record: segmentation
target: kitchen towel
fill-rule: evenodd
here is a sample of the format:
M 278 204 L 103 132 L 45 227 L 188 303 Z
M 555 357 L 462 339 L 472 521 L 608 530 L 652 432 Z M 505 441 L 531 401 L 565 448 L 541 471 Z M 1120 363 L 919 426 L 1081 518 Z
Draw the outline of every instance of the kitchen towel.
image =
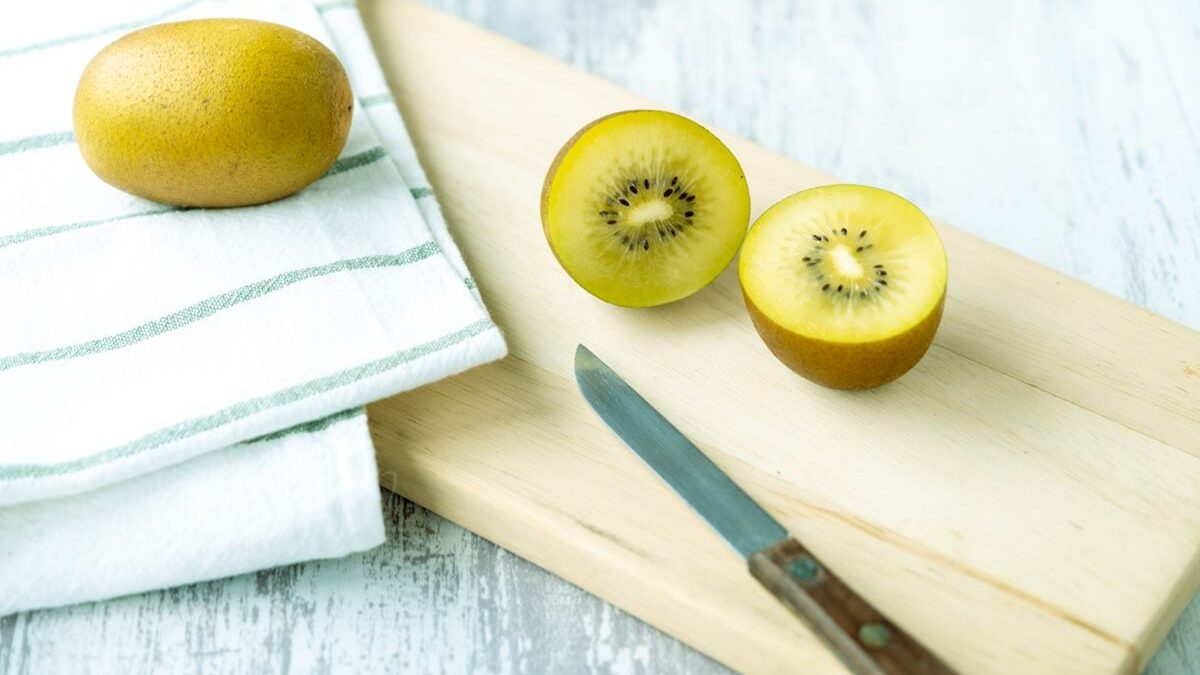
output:
M 0 90 L 20 93 L 21 103 L 0 110 L 0 528 L 0 613 L 92 599 L 369 548 L 382 540 L 373 454 L 361 405 L 501 357 L 506 350 L 449 235 L 355 9 L 350 2 L 290 0 L 193 0 L 168 4 L 147 0 L 112 3 L 32 3 L 0 27 Z M 82 162 L 70 129 L 74 86 L 91 55 L 125 32 L 158 22 L 215 16 L 256 18 L 293 26 L 327 44 L 345 64 L 358 102 L 346 147 L 327 174 L 299 194 L 268 205 L 235 209 L 183 209 L 144 201 L 103 184 Z

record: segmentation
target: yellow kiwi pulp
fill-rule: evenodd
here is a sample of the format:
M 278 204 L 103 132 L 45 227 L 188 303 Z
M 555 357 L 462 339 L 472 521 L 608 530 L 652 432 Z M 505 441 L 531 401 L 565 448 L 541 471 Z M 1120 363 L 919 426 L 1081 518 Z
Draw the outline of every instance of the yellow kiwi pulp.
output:
M 708 284 L 733 260 L 749 221 L 749 193 L 740 164 L 724 144 L 705 128 L 685 117 L 661 111 L 637 110 L 608 115 L 584 127 L 569 140 L 552 163 L 544 183 L 540 208 L 544 231 L 551 248 L 563 268 L 581 287 L 604 301 L 623 306 L 653 306 L 684 298 Z
M 912 203 L 886 190 L 856 185 L 830 185 L 796 193 L 774 205 L 755 222 L 744 242 L 738 270 L 744 297 L 755 326 L 772 353 L 798 373 L 822 385 L 842 389 L 867 389 L 891 381 L 913 367 L 929 348 L 941 318 L 947 282 L 948 267 L 944 248 L 930 220 Z

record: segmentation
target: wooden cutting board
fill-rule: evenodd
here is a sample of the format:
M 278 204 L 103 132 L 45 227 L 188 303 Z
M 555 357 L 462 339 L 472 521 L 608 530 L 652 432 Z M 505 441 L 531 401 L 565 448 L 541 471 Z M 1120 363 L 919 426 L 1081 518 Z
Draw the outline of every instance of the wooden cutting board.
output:
M 744 311 L 734 268 L 689 300 L 660 308 L 634 311 L 604 305 L 575 286 L 559 268 L 543 240 L 537 207 L 543 173 L 562 142 L 582 124 L 604 113 L 654 104 L 513 43 L 417 4 L 375 1 L 360 9 L 456 238 L 510 346 L 508 359 L 370 407 L 383 484 L 614 603 L 736 669 L 751 672 L 842 672 L 839 664 L 746 573 L 744 563 L 600 424 L 575 390 L 571 367 L 575 343 L 585 342 L 655 404 L 751 494 L 864 594 L 957 667 L 968 673 L 1123 673 L 1139 671 L 1197 587 L 1200 544 L 1200 335 L 949 226 L 939 225 L 951 262 L 950 291 L 942 328 L 931 351 L 914 371 L 890 386 L 863 393 L 832 392 L 807 383 L 777 363 L 759 341 Z M 747 169 L 755 215 L 786 194 L 834 179 L 736 137 L 722 135 Z

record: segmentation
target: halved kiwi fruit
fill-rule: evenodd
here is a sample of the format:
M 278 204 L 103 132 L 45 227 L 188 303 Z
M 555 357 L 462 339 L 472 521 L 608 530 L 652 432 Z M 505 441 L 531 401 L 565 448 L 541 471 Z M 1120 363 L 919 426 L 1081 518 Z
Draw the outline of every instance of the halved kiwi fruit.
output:
M 832 185 L 799 192 L 777 203 L 760 216 L 746 237 L 738 266 L 745 301 L 754 325 L 773 354 L 799 374 L 822 385 L 840 389 L 862 389 L 880 385 L 903 375 L 919 361 L 930 345 L 942 316 L 948 272 L 945 250 L 930 220 L 914 205 L 889 191 L 858 185 Z
M 709 283 L 733 260 L 749 223 L 749 192 L 741 166 L 728 148 L 707 129 L 684 117 L 663 111 L 637 110 L 617 113 L 596 120 L 576 133 L 558 153 L 547 173 L 542 192 L 541 217 L 548 244 L 567 273 L 587 291 L 611 304 L 634 307 L 659 305 L 687 297 Z

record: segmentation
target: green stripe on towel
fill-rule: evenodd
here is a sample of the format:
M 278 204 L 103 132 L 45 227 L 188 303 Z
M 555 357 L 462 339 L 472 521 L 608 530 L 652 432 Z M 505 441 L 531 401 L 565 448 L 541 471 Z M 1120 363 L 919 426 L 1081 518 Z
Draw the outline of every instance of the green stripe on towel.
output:
M 163 10 L 153 15 L 132 21 L 115 24 L 85 32 L 60 37 L 19 47 L 0 50 L 0 58 L 17 55 L 81 41 L 101 36 L 110 33 L 128 31 L 155 23 L 204 2 L 213 2 L 221 0 L 186 0 L 186 1 Z
M 442 351 L 487 331 L 495 329 L 495 325 L 488 319 L 481 319 L 461 329 L 406 350 L 259 397 L 242 401 L 206 416 L 190 419 L 163 428 L 122 445 L 102 451 L 81 459 L 54 464 L 33 464 L 0 466 L 0 481 L 11 481 L 64 475 L 117 460 L 124 459 L 154 448 L 218 428 L 227 424 L 373 377 L 420 358 Z
M 338 174 L 346 171 L 373 163 L 386 156 L 386 150 L 381 146 L 377 146 L 365 151 L 338 159 L 323 176 L 323 178 Z
M 395 255 L 379 255 L 341 260 L 327 264 L 288 271 L 203 300 L 171 313 L 119 333 L 71 345 L 41 351 L 20 353 L 0 358 L 0 372 L 18 367 L 54 361 L 66 360 L 124 348 L 173 331 L 237 305 L 245 303 L 306 280 L 352 270 L 362 269 L 405 266 L 436 255 L 439 250 L 435 243 L 428 242 Z
M 410 192 L 415 199 L 419 199 L 431 196 L 434 194 L 431 187 L 419 187 L 415 188 L 412 188 Z
M 246 445 L 271 441 L 300 433 L 314 433 L 325 429 L 341 421 L 352 418 L 365 413 L 365 408 L 357 407 L 335 413 L 331 415 L 247 440 L 239 445 Z
M 0 248 L 35 239 L 124 220 L 189 210 L 183 207 L 167 206 L 160 207 L 101 219 L 82 221 L 64 225 L 31 229 L 0 237 Z
M 52 147 L 73 142 L 75 137 L 72 131 L 50 133 L 8 141 L 0 142 L 0 155 L 8 154 L 43 148 Z
M 31 229 L 0 237 L 0 249 L 12 245 L 35 239 L 120 221 L 175 212 L 193 210 L 193 207 L 161 206 L 158 207 L 102 219 L 81 221 L 69 224 Z M 366 151 L 337 160 L 320 180 L 333 175 L 371 164 L 386 156 L 386 152 L 380 145 Z

